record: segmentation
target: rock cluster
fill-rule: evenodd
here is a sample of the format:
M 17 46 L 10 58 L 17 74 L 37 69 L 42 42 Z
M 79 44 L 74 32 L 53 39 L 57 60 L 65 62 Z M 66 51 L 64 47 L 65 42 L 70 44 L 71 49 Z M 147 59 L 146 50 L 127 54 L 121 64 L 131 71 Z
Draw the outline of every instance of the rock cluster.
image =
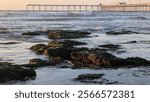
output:
M 84 37 L 90 34 L 90 33 L 78 31 L 73 31 L 60 30 L 56 30 L 52 31 L 49 31 L 48 37 L 52 40 L 52 39 L 56 39 L 48 43 L 48 45 L 40 44 L 35 45 L 31 47 L 31 50 L 35 51 L 37 53 L 43 54 L 49 57 L 49 63 L 53 63 L 55 65 L 61 63 L 65 60 L 71 61 L 75 69 L 80 67 L 80 68 L 84 67 L 93 68 L 114 68 L 123 67 L 146 66 L 150 66 L 150 61 L 137 57 L 133 57 L 124 59 L 123 58 L 119 58 L 107 52 L 108 51 L 113 50 L 117 50 L 121 48 L 120 45 L 108 44 L 98 46 L 101 48 L 88 49 L 90 48 L 81 47 L 79 48 L 74 46 L 81 45 L 86 44 L 86 43 L 70 40 L 67 39 L 73 38 L 77 38 Z M 131 33 L 130 31 L 124 31 L 124 33 L 126 32 Z M 66 39 L 68 40 L 63 40 Z M 102 48 L 104 49 L 99 49 Z

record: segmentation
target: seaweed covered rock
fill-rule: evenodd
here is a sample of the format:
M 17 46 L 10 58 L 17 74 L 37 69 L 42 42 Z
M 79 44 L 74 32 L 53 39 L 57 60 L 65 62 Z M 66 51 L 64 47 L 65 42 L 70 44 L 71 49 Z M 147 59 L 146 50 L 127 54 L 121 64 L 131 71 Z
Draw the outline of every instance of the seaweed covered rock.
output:
M 150 61 L 148 61 L 144 59 L 137 57 L 122 59 L 124 58 L 119 58 L 115 56 L 110 54 L 110 53 L 103 51 L 91 52 L 93 51 L 89 52 L 91 51 L 82 51 L 78 52 L 72 52 L 71 54 L 72 64 L 73 62 L 74 66 L 79 67 L 90 67 L 95 68 L 110 67 L 108 68 L 112 67 L 110 68 L 116 67 L 114 68 L 119 67 L 129 67 L 130 65 L 130 67 L 134 66 L 132 67 L 139 66 L 150 66 Z
M 23 81 L 28 79 L 32 79 L 36 77 L 36 72 L 32 69 L 26 69 L 18 65 L 14 65 L 10 63 L 4 62 L 0 62 L 0 83 L 3 83 L 9 81 L 18 80 L 22 80 Z
M 48 47 L 51 48 L 58 48 L 62 47 L 71 48 L 78 45 L 86 45 L 86 43 L 77 41 L 69 40 L 65 40 L 63 41 L 52 41 L 48 43 Z
M 49 61 L 55 63 L 56 64 L 61 62 L 65 60 L 67 60 L 71 61 L 72 59 L 71 58 L 71 54 L 72 52 L 85 51 L 90 50 L 87 48 L 82 47 L 84 48 L 73 48 L 75 47 L 71 48 L 65 47 L 61 47 L 59 48 L 50 48 L 46 49 L 44 54 L 49 57 Z
M 50 32 L 49 30 L 48 38 L 53 39 L 61 39 L 74 38 L 81 38 L 86 37 L 91 33 L 83 31 L 78 31 L 64 30 L 51 30 Z
M 137 34 L 139 33 L 137 32 L 132 31 L 124 29 L 120 31 L 110 31 L 106 32 L 106 34 L 111 35 L 115 35 L 128 34 L 134 34 L 132 33 Z
M 111 66 L 109 62 L 109 61 L 106 60 L 111 59 L 115 58 L 116 57 L 106 52 L 102 52 L 104 51 L 97 53 L 91 53 L 87 51 L 82 51 L 80 52 L 75 52 L 71 53 L 71 55 L 72 63 L 77 67 L 90 67 L 94 68 L 105 67 L 109 67 Z
M 44 44 L 35 44 L 37 45 L 33 45 L 30 49 L 33 51 L 37 54 L 43 54 L 45 50 L 46 50 L 48 46 Z
M 51 48 L 59 48 L 64 46 L 63 42 L 57 41 L 52 41 L 48 43 L 48 47 Z

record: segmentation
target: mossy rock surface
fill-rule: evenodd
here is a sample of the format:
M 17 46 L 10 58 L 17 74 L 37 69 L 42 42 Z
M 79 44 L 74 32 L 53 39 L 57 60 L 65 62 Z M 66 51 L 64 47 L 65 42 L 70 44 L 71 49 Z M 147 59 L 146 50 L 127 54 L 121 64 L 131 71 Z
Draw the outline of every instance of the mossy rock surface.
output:
M 33 45 L 30 49 L 36 53 L 37 54 L 44 54 L 44 51 L 49 47 L 47 45 L 43 44 L 35 44 L 37 45 Z
M 14 65 L 10 63 L 4 62 L 0 62 L 0 83 L 3 83 L 9 81 L 20 80 L 24 81 L 28 79 L 32 79 L 36 77 L 36 72 L 32 69 L 27 69 L 22 67 L 18 65 Z
M 48 43 L 48 47 L 51 48 L 60 48 L 60 47 L 73 48 L 75 46 L 82 45 L 86 45 L 86 43 L 77 41 L 69 40 L 66 40 L 62 41 L 52 41 Z
M 89 37 L 87 36 L 91 33 L 83 31 L 78 31 L 64 30 L 51 30 L 50 32 L 49 30 L 48 38 L 51 39 L 63 39 L 74 38 L 78 38 Z
M 113 68 L 126 67 L 130 67 L 145 66 L 150 66 L 150 61 L 144 59 L 139 57 L 130 57 L 125 59 L 117 57 L 107 52 L 103 51 L 98 51 L 94 52 L 90 51 L 82 51 L 78 52 L 72 52 L 71 55 L 72 63 L 73 63 L 75 67 L 79 67 L 83 68 L 81 67 L 97 68 Z

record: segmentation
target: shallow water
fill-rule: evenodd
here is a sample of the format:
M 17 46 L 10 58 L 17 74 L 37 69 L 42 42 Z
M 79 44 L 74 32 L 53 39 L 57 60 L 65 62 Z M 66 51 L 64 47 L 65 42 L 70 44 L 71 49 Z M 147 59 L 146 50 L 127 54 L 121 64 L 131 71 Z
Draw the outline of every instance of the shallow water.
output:
M 8 45 L 4 45 L 0 44 L 0 61 L 4 61 L 11 62 L 18 64 L 22 64 L 27 63 L 29 59 L 36 58 L 38 57 L 43 59 L 47 59 L 46 57 L 37 55 L 28 49 L 34 44 L 41 43 L 48 44 L 46 43 L 50 40 L 43 35 L 33 37 L 20 35 L 24 32 L 40 30 L 44 31 L 50 29 L 78 30 L 83 30 L 88 31 L 92 33 L 90 38 L 75 39 L 75 40 L 82 41 L 88 43 L 86 46 L 91 48 L 96 47 L 99 45 L 114 43 L 112 44 L 119 44 L 123 47 L 118 51 L 114 52 L 113 50 L 109 52 L 121 58 L 131 57 L 135 57 L 135 56 L 144 58 L 150 60 L 150 13 L 146 12 L 133 12 L 131 13 L 127 12 L 121 13 L 123 12 L 88 12 L 74 13 L 70 13 L 56 12 L 58 13 L 42 12 L 0 12 L 0 42 L 9 42 L 14 41 L 21 42 L 18 44 Z M 93 73 L 104 73 L 104 79 L 114 82 L 116 81 L 120 84 L 150 84 L 150 68 L 135 68 L 129 69 L 129 68 L 109 69 L 94 70 L 88 69 L 69 69 L 65 68 L 63 69 L 59 68 L 52 66 L 54 67 L 47 67 L 36 69 L 37 74 L 37 78 L 35 80 L 31 80 L 23 82 L 11 82 L 5 84 L 93 84 L 91 83 L 85 83 L 79 82 L 72 80 L 80 74 Z M 138 34 L 113 35 L 107 35 L 106 32 L 112 30 L 116 31 L 121 29 L 125 29 L 133 31 L 140 33 Z M 130 41 L 137 41 L 137 43 L 123 44 Z

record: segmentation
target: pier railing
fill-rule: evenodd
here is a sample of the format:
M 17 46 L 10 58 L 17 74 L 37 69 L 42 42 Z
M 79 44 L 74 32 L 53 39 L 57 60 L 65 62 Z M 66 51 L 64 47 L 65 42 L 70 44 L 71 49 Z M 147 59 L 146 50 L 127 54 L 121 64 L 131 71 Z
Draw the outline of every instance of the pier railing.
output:
M 102 4 L 98 5 L 50 5 L 34 4 L 28 4 L 27 7 L 27 11 L 36 11 L 41 12 L 39 11 L 44 12 L 56 12 L 58 11 L 63 12 L 67 11 L 65 12 L 74 12 L 78 11 L 76 12 L 89 11 L 101 11 L 116 12 L 140 12 L 144 11 L 145 12 L 149 12 L 150 10 L 150 4 L 133 4 L 117 5 L 100 5 Z
M 27 6 L 27 10 L 30 11 L 47 11 L 51 12 L 62 11 L 70 12 L 75 11 L 81 12 L 82 11 L 101 11 L 101 6 L 99 5 L 46 5 L 32 4 L 28 4 Z

